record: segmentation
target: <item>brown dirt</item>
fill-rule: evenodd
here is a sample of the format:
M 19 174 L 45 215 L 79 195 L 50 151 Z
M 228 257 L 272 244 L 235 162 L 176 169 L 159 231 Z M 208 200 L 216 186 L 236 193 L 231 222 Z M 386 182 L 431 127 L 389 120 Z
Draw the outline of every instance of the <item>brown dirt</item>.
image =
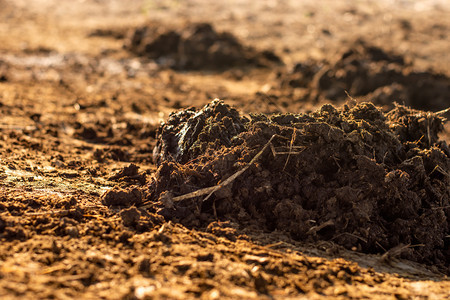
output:
M 0 298 L 5 299 L 82 299 L 291 298 L 445 298 L 449 296 L 449 179 L 449 127 L 442 122 L 449 113 L 432 113 L 449 107 L 448 30 L 450 23 L 448 3 L 439 0 L 342 2 L 338 1 L 193 1 L 108 1 L 0 0 L 0 264 Z M 178 196 L 216 185 L 245 167 L 245 171 L 205 200 L 209 193 L 177 202 Z M 248 163 L 266 146 L 254 163 Z M 225 104 L 210 101 L 215 98 L 223 99 Z M 394 106 L 393 101 L 413 107 Z M 362 101 L 373 101 L 379 108 Z

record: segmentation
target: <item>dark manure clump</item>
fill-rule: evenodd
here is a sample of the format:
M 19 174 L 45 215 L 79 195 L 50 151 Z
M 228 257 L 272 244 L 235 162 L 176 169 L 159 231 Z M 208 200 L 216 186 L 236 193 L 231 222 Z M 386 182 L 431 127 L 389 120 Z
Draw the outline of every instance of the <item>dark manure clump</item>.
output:
M 298 63 L 290 73 L 280 75 L 281 88 L 303 88 L 310 91 L 305 98 L 314 101 L 342 101 L 348 99 L 347 92 L 353 97 L 367 99 L 376 104 L 392 108 L 394 101 L 416 108 L 436 111 L 448 108 L 448 99 L 450 99 L 450 78 L 443 74 L 436 73 L 430 70 L 426 71 L 415 70 L 411 61 L 404 57 L 384 50 L 359 39 L 352 45 L 340 53 L 337 59 L 333 61 L 325 61 L 319 62 L 310 60 Z
M 237 38 L 230 33 L 226 32 L 218 32 L 208 23 L 194 23 L 185 25 L 180 28 L 172 28 L 159 24 L 152 24 L 140 27 L 131 32 L 125 43 L 124 47 L 130 51 L 138 55 L 154 59 L 159 63 L 176 69 L 187 70 L 205 70 L 222 71 L 234 67 L 254 66 L 259 67 L 265 67 L 278 64 L 281 64 L 281 59 L 270 50 L 258 51 L 251 47 L 242 45 Z
M 443 130 L 444 119 L 438 114 L 415 110 L 399 105 L 386 114 L 369 102 L 337 109 L 331 105 L 325 105 L 318 111 L 306 114 L 251 115 L 242 118 L 237 111 L 220 101 L 215 100 L 200 110 L 188 109 L 175 113 L 159 128 L 153 156 L 159 167 L 147 190 L 145 204 L 150 209 L 166 218 L 186 225 L 205 228 L 212 221 L 230 221 L 242 227 L 255 225 L 264 230 L 278 230 L 288 232 L 294 239 L 309 242 L 324 240 L 366 253 L 382 253 L 403 245 L 402 258 L 435 266 L 450 275 L 450 150 L 446 142 L 438 140 L 438 133 Z

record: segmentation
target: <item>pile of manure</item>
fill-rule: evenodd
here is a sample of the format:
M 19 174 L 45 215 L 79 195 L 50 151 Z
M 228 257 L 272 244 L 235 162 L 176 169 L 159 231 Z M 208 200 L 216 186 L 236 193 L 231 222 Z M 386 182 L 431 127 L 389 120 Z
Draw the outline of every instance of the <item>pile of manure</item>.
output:
M 313 113 L 240 116 L 238 112 L 221 101 L 216 100 L 199 110 L 192 108 L 173 113 L 158 131 L 154 157 L 158 170 L 146 189 L 146 207 L 166 219 L 182 223 L 186 226 L 201 228 L 216 220 L 234 222 L 243 227 L 252 225 L 267 230 L 287 231 L 294 239 L 307 242 L 331 241 L 346 248 L 368 253 L 384 253 L 391 249 L 402 248 L 400 257 L 425 264 L 436 266 L 445 273 L 450 274 L 450 149 L 445 141 L 439 141 L 438 134 L 446 121 L 441 114 L 419 111 L 398 105 L 388 113 L 384 113 L 371 103 L 347 104 L 341 110 L 327 104 Z

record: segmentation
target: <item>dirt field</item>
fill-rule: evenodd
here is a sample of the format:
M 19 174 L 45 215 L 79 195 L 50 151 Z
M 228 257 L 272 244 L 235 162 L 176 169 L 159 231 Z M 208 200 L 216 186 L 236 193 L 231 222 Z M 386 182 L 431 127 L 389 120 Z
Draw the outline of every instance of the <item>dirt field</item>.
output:
M 5 299 L 321 299 L 327 297 L 365 299 L 444 299 L 450 297 L 450 127 L 448 123 L 450 102 L 450 5 L 446 0 L 388 1 L 317 1 L 95 0 L 0 0 L 0 298 Z

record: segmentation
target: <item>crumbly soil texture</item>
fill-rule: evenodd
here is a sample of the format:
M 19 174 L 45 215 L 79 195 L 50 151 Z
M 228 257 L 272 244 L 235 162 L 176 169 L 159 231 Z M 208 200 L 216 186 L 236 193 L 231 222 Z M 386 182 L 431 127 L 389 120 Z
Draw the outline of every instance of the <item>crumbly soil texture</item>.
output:
M 0 0 L 0 299 L 10 299 L 446 299 L 450 297 L 450 232 L 449 227 L 450 197 L 450 111 L 449 4 L 444 0 L 376 1 L 288 0 L 284 1 L 200 0 L 107 0 Z
M 346 248 L 369 253 L 383 253 L 390 249 L 404 246 L 399 256 L 413 261 L 436 266 L 446 273 L 450 273 L 449 224 L 450 178 L 447 172 L 450 167 L 450 150 L 446 142 L 437 140 L 438 133 L 443 129 L 443 119 L 436 114 L 417 111 L 400 105 L 385 114 L 371 103 L 363 103 L 338 109 L 330 105 L 324 105 L 318 111 L 308 114 L 278 114 L 269 116 L 260 114 L 240 117 L 237 111 L 217 99 L 200 110 L 185 110 L 171 115 L 158 132 L 158 140 L 154 154 L 159 167 L 148 190 L 154 211 L 168 219 L 190 226 L 205 226 L 215 219 L 234 222 L 242 226 L 249 224 L 268 230 L 288 231 L 295 240 L 314 242 L 321 240 L 332 241 Z M 222 186 L 210 197 L 195 197 L 177 200 L 177 196 L 191 193 L 215 185 Z M 227 179 L 249 164 L 259 151 L 263 151 L 246 171 L 228 184 Z

